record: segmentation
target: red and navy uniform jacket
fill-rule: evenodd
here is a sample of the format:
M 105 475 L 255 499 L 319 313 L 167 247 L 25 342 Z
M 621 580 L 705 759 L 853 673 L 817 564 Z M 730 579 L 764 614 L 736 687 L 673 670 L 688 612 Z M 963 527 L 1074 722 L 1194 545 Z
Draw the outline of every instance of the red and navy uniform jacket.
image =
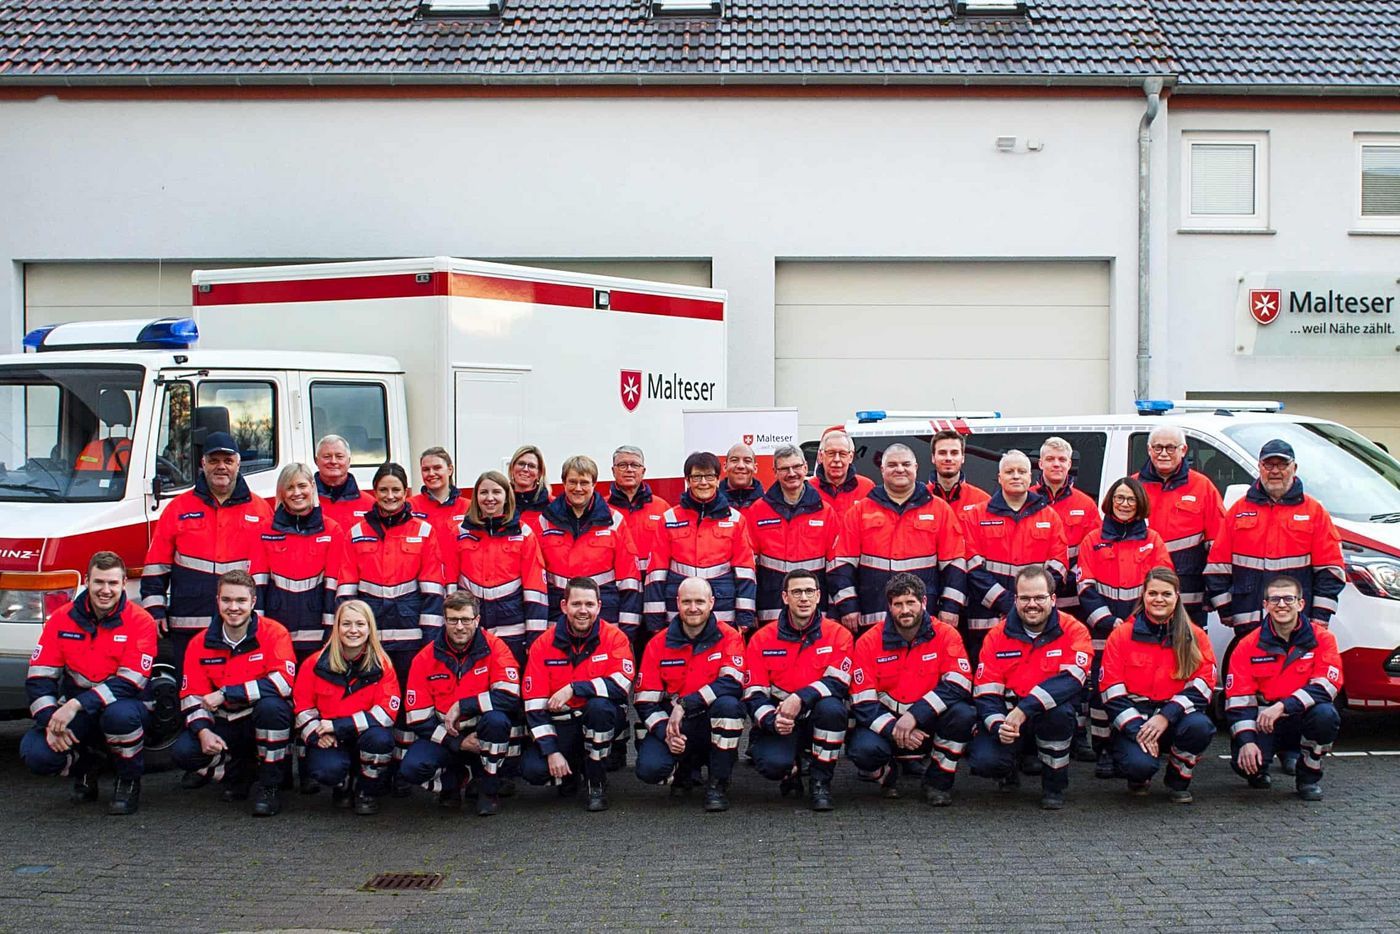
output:
M 913 716 L 921 730 L 930 731 L 937 718 L 953 704 L 969 702 L 972 689 L 972 669 L 962 638 L 954 626 L 932 619 L 926 612 L 912 641 L 906 641 L 892 618 L 863 633 L 855 643 L 852 670 L 852 714 L 857 724 L 890 739 L 898 718 L 907 712 Z
M 973 693 L 979 719 L 987 730 L 994 733 L 1013 705 L 1021 708 L 1027 716 L 1034 717 L 1057 706 L 1074 705 L 1083 689 L 1091 663 L 1092 645 L 1087 627 L 1067 614 L 1053 610 L 1042 632 L 1033 638 L 1014 609 L 988 633 L 980 651 Z
M 1140 615 L 1128 620 L 1110 634 L 1102 659 L 1099 678 L 1099 689 L 1113 728 L 1134 734 L 1133 726 L 1145 722 L 1149 715 L 1142 708 L 1149 708 L 1165 717 L 1174 728 L 1185 714 L 1197 711 L 1207 714 L 1217 679 L 1216 661 L 1210 639 L 1202 628 L 1192 626 L 1192 634 L 1201 653 L 1200 664 L 1184 678 L 1175 677 L 1176 659 L 1169 626 L 1155 625 Z
M 950 490 L 944 490 L 939 484 L 936 476 L 926 484 L 930 494 L 946 503 L 961 521 L 970 509 L 989 501 L 990 494 L 973 484 L 966 481 L 961 473 L 958 480 Z
M 535 490 L 524 493 L 514 492 L 516 506 L 515 517 L 524 525 L 528 525 L 533 531 L 538 532 L 538 520 L 540 514 L 548 504 L 550 500 L 550 491 L 548 485 L 542 483 Z
M 91 441 L 80 452 L 74 464 L 74 471 L 126 472 L 131 454 L 132 444 L 129 438 L 115 436 Z
M 375 508 L 375 500 L 371 493 L 361 491 L 353 474 L 348 474 L 345 482 L 338 487 L 332 488 L 325 484 L 318 473 L 315 479 L 318 495 L 319 505 L 325 518 L 335 522 L 344 530 L 348 530 L 361 520 Z
M 744 512 L 757 503 L 765 494 L 765 489 L 755 476 L 751 486 L 741 489 L 732 487 L 726 477 L 720 488 L 727 498 L 731 506 Z
M 894 503 L 883 486 L 873 489 L 868 497 L 853 504 L 844 517 L 837 546 L 837 557 L 829 573 L 834 617 L 859 612 L 862 626 L 884 623 L 887 604 L 883 590 L 894 573 L 909 572 L 920 578 L 926 586 L 928 608 L 933 612 L 960 613 L 966 602 L 967 570 L 965 543 L 960 523 L 947 504 L 933 497 L 923 484 L 916 484 L 909 498 L 901 505 Z
M 295 729 L 300 730 L 303 741 L 309 742 L 315 734 L 319 719 L 331 720 L 337 740 L 350 741 L 372 727 L 392 728 L 400 706 L 399 680 L 388 655 L 380 655 L 377 666 L 368 669 L 354 664 L 342 674 L 331 670 L 327 649 L 323 648 L 300 666 L 294 687 Z
M 1044 563 L 1055 581 L 1057 594 L 1068 575 L 1067 548 L 1061 519 L 1043 495 L 1031 491 L 1019 512 L 1011 510 L 999 488 L 986 503 L 965 512 L 963 523 L 966 539 L 969 587 L 968 626 L 972 629 L 989 629 L 1012 609 L 1015 575 L 1025 566 Z
M 343 530 L 332 520 L 324 518 L 320 506 L 301 516 L 291 514 L 283 507 L 278 507 L 269 528 L 263 532 L 250 569 L 258 585 L 258 609 L 282 623 L 288 630 L 295 646 L 305 649 L 321 645 L 333 620 L 335 599 L 345 560 L 346 539 Z
M 1086 618 L 1079 608 L 1079 598 L 1077 588 L 1077 571 L 1079 551 L 1083 538 L 1091 531 L 1100 527 L 1102 516 L 1098 505 L 1092 497 L 1075 488 L 1071 477 L 1058 492 L 1053 492 L 1042 483 L 1032 490 L 1045 496 L 1060 518 L 1065 537 L 1067 554 L 1067 573 L 1057 590 L 1057 608 L 1068 612 L 1083 622 Z
M 1335 636 L 1325 627 L 1318 626 L 1302 615 L 1288 640 L 1280 639 L 1267 617 L 1260 627 L 1244 636 L 1230 655 L 1225 688 L 1225 712 L 1233 738 L 1239 745 L 1254 742 L 1257 729 L 1256 719 L 1259 706 L 1282 702 L 1286 716 L 1299 716 L 1317 704 L 1334 702 L 1343 685 L 1342 663 Z
M 261 534 L 271 521 L 273 511 L 262 498 L 253 496 L 242 476 L 238 477 L 230 497 L 221 505 L 212 497 L 202 472 L 196 479 L 194 488 L 171 499 L 158 521 L 146 557 L 140 588 L 143 606 L 158 620 L 163 619 L 171 630 L 192 633 L 207 628 L 216 616 L 217 578 L 231 570 L 249 570 Z
M 827 569 L 835 563 L 840 520 L 835 510 L 810 486 L 805 487 L 801 498 L 795 506 L 787 504 L 780 485 L 775 484 L 745 515 L 754 552 L 757 590 L 757 618 L 760 625 L 778 618 L 783 606 L 781 597 L 784 577 L 790 570 L 803 569 L 816 573 L 821 595 L 819 613 L 824 614 L 828 606 Z
M 618 627 L 600 618 L 583 639 L 574 638 L 567 619 L 561 617 L 547 634 L 534 642 L 529 651 L 523 685 L 523 694 L 527 727 L 543 755 L 547 756 L 559 751 L 552 713 L 546 708 L 550 697 L 567 685 L 572 687 L 573 695 L 567 706 L 572 711 L 581 710 L 590 698 L 604 698 L 619 706 L 626 703 L 635 673 L 634 660 L 629 637 Z
M 1112 516 L 1104 517 L 1101 528 L 1092 531 L 1081 540 L 1077 578 L 1082 614 L 1091 631 L 1096 651 L 1102 650 L 1110 632 L 1121 622 L 1129 618 L 1141 597 L 1147 572 L 1156 567 L 1171 568 L 1170 556 L 1159 534 L 1148 527 L 1147 521 L 1140 519 L 1125 525 Z
M 46 621 L 30 660 L 25 686 L 33 719 L 38 727 L 45 728 L 54 712 L 68 699 L 77 699 L 86 713 L 95 716 L 117 700 L 142 697 L 156 656 L 158 635 L 155 620 L 123 594 L 111 612 L 103 617 L 94 616 L 85 590 L 72 601 L 59 608 Z
M 1337 609 L 1337 601 L 1346 581 L 1339 535 L 1326 509 L 1315 499 L 1304 493 L 1301 481 L 1295 478 L 1293 485 L 1280 501 L 1273 502 L 1257 480 L 1225 517 L 1210 552 L 1204 580 L 1212 606 L 1225 624 L 1237 627 L 1257 624 L 1261 619 L 1265 586 L 1274 576 L 1285 575 L 1300 582 L 1307 616 L 1325 626 Z
M 664 514 L 671 506 L 663 499 L 654 495 L 649 485 L 642 483 L 634 498 L 629 500 L 615 485 L 611 490 L 607 502 L 611 506 L 623 514 L 636 551 L 639 573 L 644 575 L 648 569 L 655 538 L 662 525 Z
M 774 726 L 777 704 L 794 694 L 800 696 L 803 712 L 810 711 L 820 699 L 834 698 L 844 703 L 849 698 L 854 642 L 850 633 L 844 626 L 817 616 L 801 631 L 792 627 L 788 613 L 784 609 L 773 625 L 763 627 L 752 636 L 746 651 L 748 679 L 743 695 L 755 726 L 771 731 Z
M 1181 583 L 1180 598 L 1190 613 L 1203 625 L 1206 608 L 1204 573 L 1211 544 L 1217 536 L 1224 514 L 1224 508 L 1220 493 L 1206 476 L 1189 468 L 1184 458 L 1177 471 L 1163 481 L 1149 460 L 1137 475 L 1147 494 L 1151 508 L 1149 523 L 1163 538 Z
M 492 518 L 479 525 L 465 520 L 446 556 L 446 577 L 456 588 L 473 593 L 480 601 L 481 626 L 500 638 L 531 641 L 548 626 L 547 592 L 542 559 L 535 532 L 517 518 Z
M 673 699 L 681 704 L 687 717 L 703 713 L 721 696 L 742 699 L 742 687 L 746 679 L 746 648 L 743 638 L 736 629 L 711 617 L 694 640 L 687 636 L 679 619 L 672 621 L 664 632 L 647 643 L 637 682 L 634 704 L 645 729 L 658 739 L 663 739 Z
M 426 487 L 421 487 L 419 493 L 410 498 L 410 508 L 416 517 L 426 519 L 433 524 L 439 543 L 445 543 L 454 541 L 471 503 L 458 487 L 450 485 L 447 498 L 440 502 L 429 493 Z
M 666 512 L 655 540 L 645 588 L 643 610 L 647 629 L 654 632 L 663 629 L 675 611 L 678 586 L 688 577 L 702 577 L 711 585 L 715 600 L 713 613 L 718 620 L 746 630 L 754 626 L 756 607 L 756 579 L 753 553 L 744 516 L 730 505 L 722 492 L 704 504 L 695 501 L 687 490 L 676 505 Z
M 279 697 L 291 703 L 297 669 L 296 658 L 289 633 L 279 622 L 253 613 L 243 639 L 234 647 L 224 639 L 222 619 L 216 619 L 200 638 L 192 639 L 186 648 L 180 696 L 187 727 L 197 734 L 214 726 L 214 716 L 200 704 L 200 697 L 222 690 L 225 699 L 221 714 L 229 720 L 235 720 L 251 714 L 255 704 L 264 697 Z
M 337 593 L 342 598 L 357 597 L 367 603 L 375 615 L 381 640 L 386 651 L 415 649 L 431 641 L 442 625 L 445 584 L 443 561 L 433 527 L 428 521 L 414 517 L 407 505 L 393 515 L 385 518 L 375 508 L 349 530 L 344 567 Z
M 846 514 L 857 501 L 867 498 L 876 485 L 870 478 L 859 475 L 853 469 L 849 470 L 845 480 L 839 485 L 829 483 L 819 465 L 811 482 L 821 497 L 834 508 L 838 516 L 844 520 Z
M 520 708 L 520 681 L 518 665 L 509 647 L 500 639 L 479 627 L 461 654 L 451 648 L 444 632 L 439 632 L 432 642 L 422 648 L 411 662 L 404 696 L 405 722 L 416 736 L 441 744 L 449 737 L 444 720 L 454 704 L 459 704 L 458 718 L 472 724 L 485 712 L 498 710 L 515 720 Z
M 600 586 L 601 617 L 631 633 L 641 624 L 641 577 L 637 567 L 635 547 L 622 514 L 610 508 L 596 491 L 588 509 L 582 517 L 578 517 L 562 495 L 548 505 L 539 518 L 539 543 L 548 590 L 548 607 L 556 612 L 565 596 L 568 579 L 588 576 Z

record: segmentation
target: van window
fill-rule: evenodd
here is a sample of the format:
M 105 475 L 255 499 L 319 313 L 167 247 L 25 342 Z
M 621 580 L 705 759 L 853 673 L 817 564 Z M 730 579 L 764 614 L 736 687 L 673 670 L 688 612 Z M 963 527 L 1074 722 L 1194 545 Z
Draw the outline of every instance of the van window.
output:
M 201 382 L 197 389 L 198 407 L 194 417 L 199 426 L 209 431 L 224 430 L 232 434 L 240 450 L 240 474 L 247 475 L 274 469 L 278 463 L 276 444 L 277 434 L 275 385 L 269 382 L 212 380 Z
M 345 438 L 350 448 L 352 466 L 376 466 L 388 460 L 387 396 L 384 384 L 373 382 L 314 381 L 310 388 L 312 434 L 314 443 L 329 433 Z
M 193 484 L 195 466 L 191 439 L 192 387 L 189 382 L 172 382 L 166 384 L 156 449 L 156 473 L 167 490 L 187 487 Z
M 1188 448 L 1187 458 L 1191 468 L 1205 475 L 1222 495 L 1228 486 L 1239 484 L 1250 485 L 1255 478 L 1247 468 L 1241 466 L 1229 454 L 1210 442 L 1190 433 L 1187 438 Z M 1147 462 L 1147 440 L 1150 432 L 1134 432 L 1130 437 L 1127 473 L 1135 476 Z

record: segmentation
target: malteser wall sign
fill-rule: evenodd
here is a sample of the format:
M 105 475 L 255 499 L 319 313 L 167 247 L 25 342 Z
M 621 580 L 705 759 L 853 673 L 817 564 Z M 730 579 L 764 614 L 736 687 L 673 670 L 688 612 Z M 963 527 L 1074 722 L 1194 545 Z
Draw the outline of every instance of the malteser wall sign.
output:
M 1235 312 L 1235 353 L 1266 356 L 1383 356 L 1400 354 L 1400 281 L 1395 273 L 1271 272 L 1241 275 Z

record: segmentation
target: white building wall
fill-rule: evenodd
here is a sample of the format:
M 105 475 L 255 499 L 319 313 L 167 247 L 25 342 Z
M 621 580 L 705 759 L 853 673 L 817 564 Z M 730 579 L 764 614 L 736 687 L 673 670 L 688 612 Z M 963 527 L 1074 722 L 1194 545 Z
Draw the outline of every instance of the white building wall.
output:
M 17 347 L 22 318 L 20 266 L 24 261 L 319 257 L 358 258 L 449 253 L 469 257 L 692 258 L 712 260 L 713 284 L 731 292 L 730 403 L 771 405 L 774 380 L 774 267 L 779 258 L 1093 258 L 1111 263 L 1110 397 L 1117 409 L 1131 405 L 1135 360 L 1137 124 L 1143 99 L 1127 94 L 1115 98 L 902 96 L 886 98 L 581 98 L 289 101 L 0 101 L 0 192 L 0 344 Z M 993 146 L 999 134 L 1040 139 L 1040 153 L 1001 154 Z

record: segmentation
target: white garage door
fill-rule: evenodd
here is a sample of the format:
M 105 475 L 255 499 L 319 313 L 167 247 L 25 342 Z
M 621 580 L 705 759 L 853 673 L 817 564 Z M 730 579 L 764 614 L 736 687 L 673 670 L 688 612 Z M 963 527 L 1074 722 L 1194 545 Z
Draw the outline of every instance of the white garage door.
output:
M 776 404 L 799 407 L 803 440 L 818 437 L 823 428 L 847 420 L 857 409 L 996 410 L 1006 414 L 1087 414 L 1107 412 L 1109 288 L 1106 262 L 793 261 L 778 263 L 776 279 Z
M 33 263 L 25 266 L 25 331 L 50 324 L 74 321 L 189 315 L 191 310 L 191 271 L 196 268 L 227 268 L 252 265 L 275 265 L 299 260 L 263 260 L 253 264 L 210 260 L 201 262 L 53 263 Z M 521 263 L 595 274 L 644 279 L 707 287 L 711 284 L 710 261 L 647 260 L 597 261 L 546 260 Z
M 1246 392 L 1214 392 L 1207 390 L 1187 392 L 1188 397 L 1208 399 L 1228 399 L 1275 400 L 1283 402 L 1287 413 L 1312 416 L 1339 422 L 1370 439 L 1384 444 L 1391 453 L 1400 455 L 1400 393 L 1388 392 L 1365 393 L 1349 392 L 1324 392 L 1302 393 L 1258 391 Z

